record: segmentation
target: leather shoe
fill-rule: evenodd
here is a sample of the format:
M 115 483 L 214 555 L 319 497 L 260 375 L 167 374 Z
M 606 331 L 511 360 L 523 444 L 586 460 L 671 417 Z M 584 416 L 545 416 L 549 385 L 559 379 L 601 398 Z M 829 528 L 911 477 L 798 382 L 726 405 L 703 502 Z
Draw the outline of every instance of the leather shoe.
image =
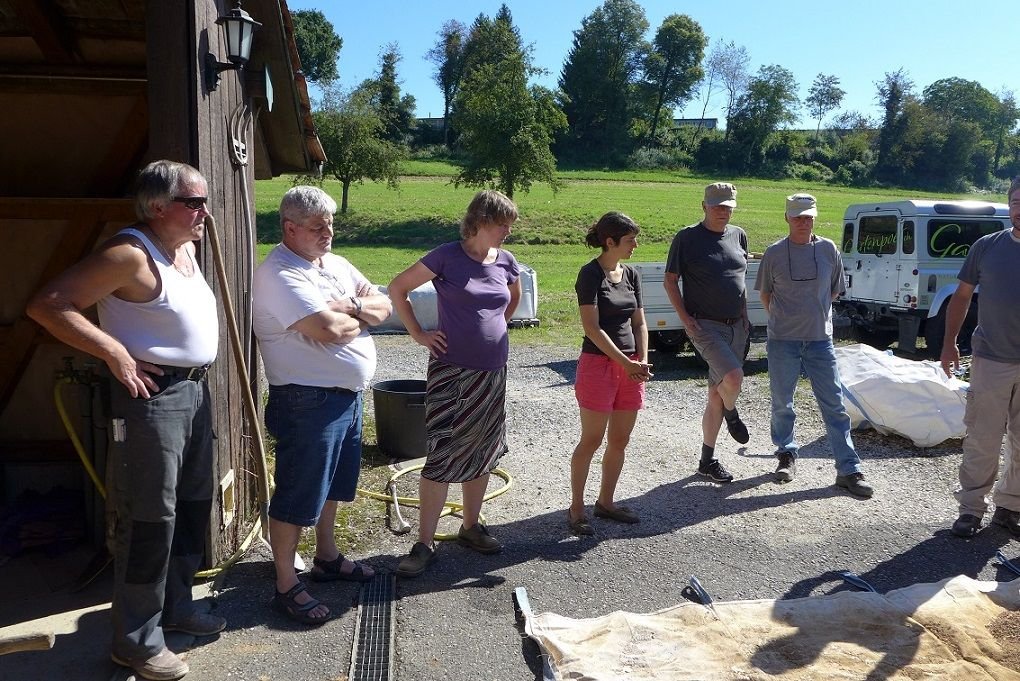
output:
M 220 632 L 226 627 L 226 620 L 221 617 L 206 613 L 194 612 L 186 618 L 178 622 L 172 623 L 164 623 L 162 626 L 165 632 L 181 632 L 195 636 L 209 636 Z
M 593 513 L 596 517 L 613 520 L 621 523 L 634 524 L 640 521 L 639 516 L 626 506 L 617 505 L 613 508 L 604 507 L 600 502 L 595 501 Z
M 396 571 L 397 575 L 405 578 L 416 577 L 422 574 L 426 569 L 436 558 L 436 553 L 434 543 L 431 547 L 422 542 L 416 542 L 412 547 L 410 553 L 401 560 Z
M 856 472 L 846 475 L 837 475 L 835 484 L 839 487 L 846 489 L 852 494 L 865 498 L 869 498 L 873 495 L 874 491 L 873 487 L 865 481 L 863 473 Z
M 115 654 L 111 654 L 112 661 L 118 665 L 130 668 L 139 676 L 150 681 L 175 681 L 186 675 L 189 671 L 189 667 L 186 662 L 165 646 L 159 653 L 146 659 L 130 661 L 119 657 Z
M 480 523 L 476 523 L 470 528 L 464 528 L 462 525 L 458 532 L 458 544 L 470 548 L 483 554 L 493 554 L 498 553 L 502 550 L 502 546 L 498 540 L 490 535 L 486 527 Z
M 953 524 L 951 531 L 955 536 L 963 538 L 970 538 L 976 535 L 981 528 L 981 518 L 972 514 L 961 514 Z
M 994 513 L 990 523 L 1003 527 L 1016 538 L 1020 539 L 1020 511 L 1015 511 L 1001 507 L 998 507 Z

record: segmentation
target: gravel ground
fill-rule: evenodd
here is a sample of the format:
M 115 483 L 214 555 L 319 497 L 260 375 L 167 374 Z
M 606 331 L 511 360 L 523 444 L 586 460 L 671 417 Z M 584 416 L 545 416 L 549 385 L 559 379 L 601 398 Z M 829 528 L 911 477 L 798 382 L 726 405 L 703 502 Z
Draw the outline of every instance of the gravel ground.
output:
M 641 515 L 641 524 L 628 526 L 595 519 L 596 537 L 574 538 L 565 524 L 569 500 L 568 461 L 579 431 L 571 383 L 577 354 L 574 348 L 527 347 L 518 343 L 512 346 L 508 390 L 509 453 L 501 465 L 512 474 L 515 488 L 485 505 L 489 527 L 506 545 L 501 555 L 481 556 L 450 542 L 440 546 L 438 560 L 422 578 L 397 581 L 394 642 L 394 679 L 511 680 L 541 678 L 537 647 L 516 629 L 511 594 L 515 587 L 525 586 L 534 609 L 579 618 L 599 616 L 620 609 L 646 613 L 681 602 L 680 590 L 695 574 L 716 600 L 780 599 L 822 594 L 845 588 L 833 571 L 851 569 L 883 591 L 958 574 L 1007 581 L 1011 575 L 991 561 L 999 546 L 1012 558 L 1020 548 L 998 529 L 987 529 L 970 541 L 952 538 L 947 529 L 957 513 L 952 495 L 960 449 L 958 440 L 921 451 L 904 439 L 857 432 L 855 440 L 876 493 L 872 500 L 860 500 L 833 486 L 835 473 L 820 417 L 807 389 L 799 394 L 798 436 L 803 445 L 795 481 L 781 485 L 771 480 L 775 464 L 768 432 L 769 410 L 764 343 L 753 343 L 740 410 L 751 432 L 751 443 L 742 447 L 721 435 L 717 452 L 738 480 L 722 487 L 694 474 L 701 445 L 700 420 L 706 389 L 705 371 L 689 356 L 652 356 L 655 374 L 631 441 L 617 495 Z M 313 585 L 314 593 L 343 615 L 320 629 L 306 630 L 271 613 L 265 606 L 270 593 L 271 562 L 261 547 L 223 578 L 216 608 L 231 624 L 219 639 L 190 651 L 191 681 L 219 679 L 347 679 L 359 590 L 352 584 Z M 380 336 L 378 380 L 424 377 L 425 352 L 405 336 Z M 382 504 L 360 555 L 381 570 L 392 570 L 414 540 L 417 514 L 411 509 L 404 515 L 415 527 L 411 535 L 397 536 L 385 531 Z M 595 498 L 598 465 L 589 481 L 589 503 Z M 439 529 L 455 530 L 457 521 L 448 518 Z

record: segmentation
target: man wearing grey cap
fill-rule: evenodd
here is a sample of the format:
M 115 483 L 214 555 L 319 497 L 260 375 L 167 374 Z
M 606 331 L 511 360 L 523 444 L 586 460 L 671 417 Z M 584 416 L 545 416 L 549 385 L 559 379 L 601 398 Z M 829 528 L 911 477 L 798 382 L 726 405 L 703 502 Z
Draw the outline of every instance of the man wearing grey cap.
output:
M 740 444 L 748 443 L 749 435 L 737 412 L 736 405 L 743 379 L 743 358 L 749 331 L 746 309 L 745 277 L 748 254 L 746 233 L 739 227 L 729 224 L 736 201 L 736 188 L 730 183 L 714 183 L 706 187 L 703 204 L 704 218 L 700 223 L 681 229 L 674 238 L 669 253 L 663 285 L 692 343 L 709 365 L 709 387 L 706 407 L 702 419 L 703 443 L 698 473 L 720 483 L 732 483 L 733 477 L 722 465 L 715 455 L 715 445 L 721 425 L 725 421 L 729 434 Z
M 794 394 L 802 367 L 808 377 L 825 425 L 837 472 L 835 484 L 860 497 L 871 497 L 874 489 L 865 480 L 850 434 L 851 422 L 844 406 L 832 339 L 832 301 L 846 290 L 840 252 L 834 242 L 814 234 L 813 229 L 817 210 L 815 198 L 808 194 L 795 194 L 786 198 L 785 219 L 789 226 L 789 235 L 767 248 L 762 258 L 755 285 L 769 317 L 767 349 L 771 395 L 771 436 L 779 461 L 775 476 L 776 482 L 789 482 L 795 476 L 798 447 L 794 437 Z

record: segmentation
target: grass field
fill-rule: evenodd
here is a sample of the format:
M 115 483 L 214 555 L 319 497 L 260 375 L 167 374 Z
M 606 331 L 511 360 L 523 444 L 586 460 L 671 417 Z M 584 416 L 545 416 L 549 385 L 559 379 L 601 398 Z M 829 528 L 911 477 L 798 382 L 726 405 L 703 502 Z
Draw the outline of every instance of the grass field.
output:
M 802 190 L 814 194 L 820 203 L 815 232 L 839 242 L 843 211 L 851 203 L 910 198 L 976 198 L 1005 202 L 1005 196 L 950 196 L 900 190 L 856 189 L 795 181 L 708 177 L 658 171 L 562 171 L 563 188 L 554 194 L 545 184 L 534 187 L 531 192 L 514 197 L 521 215 L 506 246 L 520 261 L 536 269 L 538 277 L 540 328 L 514 331 L 515 342 L 573 343 L 581 338 L 573 286 L 578 268 L 597 253 L 582 246 L 586 228 L 607 210 L 621 210 L 635 219 L 642 229 L 634 261 L 664 261 L 671 238 L 679 228 L 700 221 L 703 186 L 717 180 L 733 181 L 738 190 L 738 205 L 732 221 L 746 230 L 752 252 L 759 252 L 787 233 L 783 215 L 785 196 Z M 348 258 L 375 283 L 385 284 L 434 245 L 457 238 L 457 224 L 476 189 L 454 187 L 450 180 L 458 170 L 450 163 L 431 161 L 408 161 L 398 191 L 377 183 L 351 186 L 349 213 L 336 216 L 335 250 Z M 292 181 L 286 177 L 256 183 L 256 208 L 261 257 L 279 238 L 277 205 Z M 341 194 L 339 183 L 327 181 L 323 188 L 338 200 Z

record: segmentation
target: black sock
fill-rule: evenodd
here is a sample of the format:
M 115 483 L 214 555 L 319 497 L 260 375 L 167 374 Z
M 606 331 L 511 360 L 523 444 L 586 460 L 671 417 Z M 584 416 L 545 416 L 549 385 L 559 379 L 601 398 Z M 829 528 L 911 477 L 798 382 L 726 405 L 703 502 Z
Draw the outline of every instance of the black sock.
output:
M 724 408 L 723 411 L 724 418 L 728 421 L 732 421 L 740 417 L 739 416 L 736 407 L 728 410 Z
M 714 459 L 714 447 L 711 447 L 706 444 L 702 444 L 701 463 L 706 464 Z

